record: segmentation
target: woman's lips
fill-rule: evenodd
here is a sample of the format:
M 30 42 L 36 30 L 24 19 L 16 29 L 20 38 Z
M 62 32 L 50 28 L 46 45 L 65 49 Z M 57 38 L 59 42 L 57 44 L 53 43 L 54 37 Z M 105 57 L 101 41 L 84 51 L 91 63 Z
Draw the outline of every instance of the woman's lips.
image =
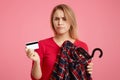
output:
M 57 29 L 63 29 L 65 27 L 58 26 Z

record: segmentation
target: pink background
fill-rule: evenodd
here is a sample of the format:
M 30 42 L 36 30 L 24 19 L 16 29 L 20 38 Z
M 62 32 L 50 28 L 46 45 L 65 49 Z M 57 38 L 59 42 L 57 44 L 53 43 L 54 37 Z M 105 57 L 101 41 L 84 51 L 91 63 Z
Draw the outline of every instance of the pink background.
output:
M 119 63 L 120 57 L 120 6 L 120 1 L 118 0 L 65 0 L 34 0 L 0 0 L 0 52 L 0 80 L 30 80 L 31 60 L 30 60 L 26 57 L 25 50 L 25 43 L 31 41 L 36 41 L 53 36 L 53 33 L 50 27 L 49 21 L 50 19 L 50 15 L 52 8 L 56 5 L 60 3 L 65 3 L 71 6 L 74 11 L 76 15 L 79 29 L 79 35 L 80 39 L 88 44 L 90 54 L 93 49 L 93 48 L 98 47 L 102 48 L 104 52 L 104 55 L 100 60 L 97 53 L 93 59 L 94 66 L 93 67 L 93 75 L 92 73 L 93 80 L 120 80 L 120 61 Z

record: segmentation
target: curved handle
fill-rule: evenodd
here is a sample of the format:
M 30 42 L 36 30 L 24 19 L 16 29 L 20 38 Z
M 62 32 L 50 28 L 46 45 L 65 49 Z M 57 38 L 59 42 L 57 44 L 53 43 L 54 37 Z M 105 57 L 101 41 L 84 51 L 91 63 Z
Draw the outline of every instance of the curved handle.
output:
M 95 51 L 99 51 L 100 53 L 99 57 L 100 59 L 103 55 L 103 51 L 99 48 L 95 48 L 92 52 L 91 58 L 93 58 L 95 53 Z

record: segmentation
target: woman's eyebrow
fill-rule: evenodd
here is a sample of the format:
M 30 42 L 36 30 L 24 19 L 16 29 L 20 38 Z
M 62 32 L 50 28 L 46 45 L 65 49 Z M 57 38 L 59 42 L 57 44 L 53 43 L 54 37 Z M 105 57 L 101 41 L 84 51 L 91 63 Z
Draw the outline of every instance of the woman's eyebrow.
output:
M 56 20 L 57 20 L 61 19 L 66 21 L 67 20 L 65 16 L 61 17 L 56 16 L 52 18 Z
M 65 16 L 61 17 L 56 16 L 53 18 L 67 18 Z

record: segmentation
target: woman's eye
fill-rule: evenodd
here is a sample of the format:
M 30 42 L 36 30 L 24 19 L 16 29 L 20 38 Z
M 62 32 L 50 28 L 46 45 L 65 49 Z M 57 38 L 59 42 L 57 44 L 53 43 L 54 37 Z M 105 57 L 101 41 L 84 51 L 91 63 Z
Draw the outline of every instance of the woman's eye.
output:
M 55 17 L 55 18 L 53 19 L 57 21 L 61 19 L 57 17 Z M 64 17 L 60 18 L 64 21 L 66 21 L 66 18 Z
M 65 21 L 66 21 L 66 18 L 65 17 L 61 18 Z
M 60 19 L 56 17 L 55 19 L 54 17 L 54 20 L 58 20 Z

